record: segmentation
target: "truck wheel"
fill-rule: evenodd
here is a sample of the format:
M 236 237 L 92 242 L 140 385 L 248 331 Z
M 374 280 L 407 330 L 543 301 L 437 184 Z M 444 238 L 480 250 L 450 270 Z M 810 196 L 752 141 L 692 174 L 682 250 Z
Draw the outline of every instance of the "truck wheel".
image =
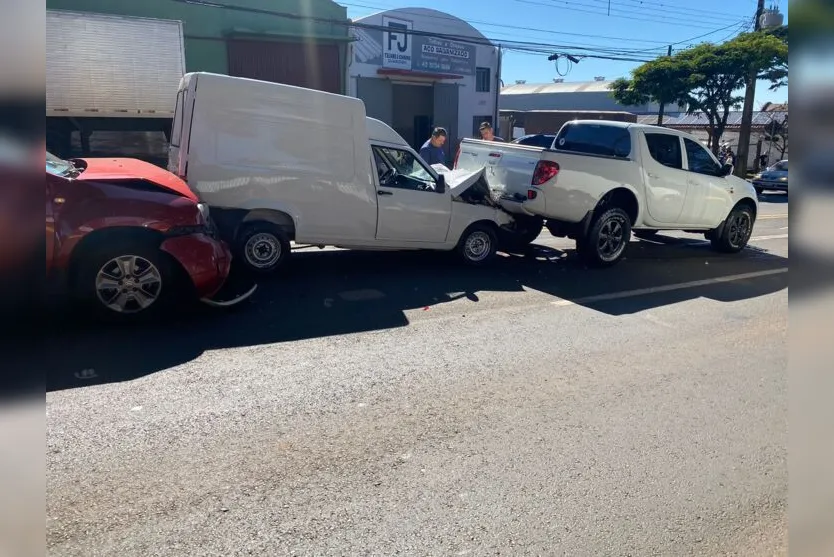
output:
M 752 209 L 746 204 L 741 204 L 736 206 L 729 214 L 720 233 L 714 232 L 708 235 L 713 249 L 720 252 L 727 253 L 735 253 L 739 252 L 745 248 L 752 234 L 754 221 Z
M 637 238 L 644 239 L 652 239 L 658 234 L 659 230 L 652 230 L 646 229 L 648 230 L 634 230 L 633 233 Z
M 244 264 L 247 269 L 260 274 L 267 274 L 275 272 L 278 268 L 284 265 L 289 258 L 291 253 L 290 241 L 281 227 L 270 222 L 258 221 L 244 226 L 239 233 L 236 245 L 237 255 Z
M 475 224 L 466 231 L 459 242 L 458 251 L 462 258 L 467 264 L 475 266 L 481 266 L 490 262 L 494 257 L 497 251 L 498 244 L 497 235 L 494 229 L 487 225 L 479 224 Z
M 90 307 L 95 315 L 105 320 L 137 321 L 155 318 L 172 306 L 174 301 L 183 291 L 178 285 L 175 265 L 159 249 L 137 241 L 133 241 L 99 248 L 80 254 L 81 262 L 73 281 L 73 288 L 78 300 Z
M 537 217 L 527 217 L 521 216 L 514 219 L 513 228 L 501 229 L 501 242 L 502 246 L 509 250 L 520 250 L 525 248 L 535 241 L 541 233 L 544 225 L 544 219 Z
M 631 223 L 630 218 L 624 210 L 618 207 L 612 207 L 603 211 L 595 217 L 586 236 L 577 242 L 577 250 L 579 255 L 588 266 L 597 267 L 609 267 L 618 262 L 624 255 L 631 237 Z

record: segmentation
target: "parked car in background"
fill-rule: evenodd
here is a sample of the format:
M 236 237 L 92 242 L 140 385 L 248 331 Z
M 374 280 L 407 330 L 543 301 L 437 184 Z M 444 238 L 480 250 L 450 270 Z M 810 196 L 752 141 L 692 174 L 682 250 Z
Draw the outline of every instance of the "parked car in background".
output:
M 457 251 L 468 264 L 485 264 L 495 255 L 500 227 L 511 222 L 513 218 L 492 201 L 481 168 L 469 173 L 455 173 L 450 180 L 423 160 L 396 131 L 384 123 L 366 116 L 365 105 L 360 99 L 281 84 L 208 73 L 189 73 L 183 77 L 178 95 L 168 167 L 209 204 L 221 232 L 250 271 L 269 274 L 284 266 L 291 254 L 290 242 L 364 250 L 422 250 Z
M 752 182 L 757 194 L 761 194 L 765 191 L 771 190 L 788 192 L 788 159 L 777 162 L 753 177 Z
M 556 138 L 555 134 L 529 134 L 516 139 L 511 142 L 513 144 L 525 145 L 546 148 L 551 148 Z
M 749 241 L 758 210 L 755 191 L 749 182 L 731 175 L 732 165 L 722 165 L 694 136 L 666 128 L 615 121 L 577 120 L 563 124 L 552 148 L 543 149 L 531 146 L 463 139 L 455 160 L 455 169 L 486 168 L 490 184 L 504 188 L 500 203 L 507 211 L 547 220 L 545 225 L 554 236 L 575 239 L 580 256 L 591 266 L 609 266 L 623 258 L 633 230 L 638 237 L 647 238 L 662 230 L 680 230 L 703 233 L 717 251 L 740 252 Z
M 46 270 L 52 282 L 63 288 L 101 317 L 127 320 L 147 317 L 159 313 L 178 300 L 210 297 L 219 291 L 229 274 L 231 257 L 228 247 L 216 236 L 206 205 L 199 202 L 183 181 L 161 168 L 135 159 L 83 159 L 63 160 L 46 152 Z

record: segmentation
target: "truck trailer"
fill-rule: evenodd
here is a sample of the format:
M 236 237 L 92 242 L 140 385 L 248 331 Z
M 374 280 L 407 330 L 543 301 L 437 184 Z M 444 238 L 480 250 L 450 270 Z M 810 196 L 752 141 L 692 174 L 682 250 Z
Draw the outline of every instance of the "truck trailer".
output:
M 58 156 L 70 156 L 73 133 L 79 133 L 82 155 L 88 155 L 90 150 L 90 134 L 100 131 L 164 132 L 169 137 L 179 83 L 186 70 L 182 21 L 52 10 L 46 11 L 46 137 L 48 149 Z

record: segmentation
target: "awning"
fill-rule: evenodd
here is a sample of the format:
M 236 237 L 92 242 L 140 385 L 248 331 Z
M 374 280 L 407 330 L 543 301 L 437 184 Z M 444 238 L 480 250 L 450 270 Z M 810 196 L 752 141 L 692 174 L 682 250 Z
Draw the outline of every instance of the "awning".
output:
M 424 72 L 410 70 L 390 68 L 377 68 L 377 74 L 382 75 L 429 80 L 435 81 L 440 80 L 450 80 L 463 79 L 464 76 L 452 74 L 448 74 Z

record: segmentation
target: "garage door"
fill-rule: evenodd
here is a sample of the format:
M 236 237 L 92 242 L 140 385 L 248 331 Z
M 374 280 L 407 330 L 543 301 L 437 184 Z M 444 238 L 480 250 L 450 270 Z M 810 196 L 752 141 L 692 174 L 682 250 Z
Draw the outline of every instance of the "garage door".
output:
M 312 42 L 301 43 L 269 41 L 228 40 L 229 75 L 299 86 L 335 93 L 341 93 L 341 68 L 338 45 Z

